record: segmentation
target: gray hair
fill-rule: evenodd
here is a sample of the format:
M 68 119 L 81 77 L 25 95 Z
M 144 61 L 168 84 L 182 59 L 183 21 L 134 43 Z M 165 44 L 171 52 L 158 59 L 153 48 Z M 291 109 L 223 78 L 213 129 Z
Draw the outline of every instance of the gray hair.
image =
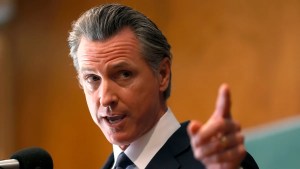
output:
M 166 38 L 158 28 L 151 20 L 141 13 L 129 7 L 118 4 L 107 4 L 92 8 L 81 15 L 79 19 L 72 24 L 72 29 L 69 35 L 68 40 L 69 45 L 70 49 L 70 55 L 73 60 L 73 63 L 76 70 L 79 71 L 79 67 L 78 63 L 77 52 L 82 36 L 89 39 L 93 41 L 102 41 L 107 39 L 111 37 L 117 33 L 123 28 L 127 26 L 130 27 L 137 37 L 141 45 L 142 55 L 147 63 L 151 67 L 154 72 L 157 72 L 160 62 L 166 57 L 172 60 L 172 55 L 170 51 L 171 46 L 169 44 Z M 171 77 L 170 79 L 169 85 L 164 94 L 164 98 L 166 99 L 170 96 L 171 84 Z

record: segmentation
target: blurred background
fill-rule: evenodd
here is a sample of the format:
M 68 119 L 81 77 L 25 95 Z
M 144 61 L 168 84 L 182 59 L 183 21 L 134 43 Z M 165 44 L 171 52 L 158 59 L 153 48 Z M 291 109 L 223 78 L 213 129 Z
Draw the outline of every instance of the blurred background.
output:
M 180 121 L 195 119 L 205 122 L 210 116 L 214 109 L 214 105 L 219 85 L 224 82 L 231 86 L 233 103 L 232 108 L 233 117 L 242 124 L 246 137 L 246 146 L 256 159 L 262 168 L 296 168 L 297 154 L 300 150 L 299 144 L 300 138 L 300 103 L 300 1 L 294 0 L 215 0 L 211 1 L 197 0 L 125 0 L 121 1 L 99 0 L 0 0 L 0 159 L 7 159 L 14 152 L 24 147 L 37 146 L 43 147 L 53 156 L 55 169 L 67 169 L 100 168 L 112 150 L 111 146 L 91 119 L 86 105 L 84 96 L 78 84 L 71 60 L 68 55 L 67 37 L 71 27 L 71 23 L 75 20 L 86 10 L 96 5 L 111 2 L 116 2 L 128 5 L 140 11 L 150 17 L 160 28 L 172 45 L 173 61 L 172 93 L 169 105 Z

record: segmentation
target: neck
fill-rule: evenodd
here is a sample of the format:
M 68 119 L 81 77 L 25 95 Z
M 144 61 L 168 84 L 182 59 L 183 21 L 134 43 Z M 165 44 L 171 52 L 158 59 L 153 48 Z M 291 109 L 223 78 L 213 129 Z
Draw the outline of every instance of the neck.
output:
M 123 151 L 127 150 L 125 149 L 130 145 L 123 145 L 119 146 Z

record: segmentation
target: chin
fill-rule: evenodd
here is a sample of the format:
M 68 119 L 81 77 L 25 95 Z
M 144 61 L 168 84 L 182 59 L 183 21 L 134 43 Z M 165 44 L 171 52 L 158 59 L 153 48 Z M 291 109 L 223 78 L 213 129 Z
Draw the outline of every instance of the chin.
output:
M 107 138 L 110 143 L 116 145 L 120 146 L 120 147 L 124 146 L 128 146 L 129 144 L 133 142 L 133 140 L 127 138 L 123 138 L 117 137 L 114 136 L 114 137 Z

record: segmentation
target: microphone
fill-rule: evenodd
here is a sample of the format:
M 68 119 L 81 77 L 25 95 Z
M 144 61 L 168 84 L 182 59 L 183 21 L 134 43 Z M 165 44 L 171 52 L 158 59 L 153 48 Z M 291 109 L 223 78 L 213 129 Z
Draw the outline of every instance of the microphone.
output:
M 26 148 L 18 151 L 14 153 L 11 157 L 11 159 L 5 160 L 0 161 L 0 169 L 53 169 L 53 162 L 51 157 L 49 153 L 46 151 L 40 148 L 36 147 L 32 147 L 30 148 Z

